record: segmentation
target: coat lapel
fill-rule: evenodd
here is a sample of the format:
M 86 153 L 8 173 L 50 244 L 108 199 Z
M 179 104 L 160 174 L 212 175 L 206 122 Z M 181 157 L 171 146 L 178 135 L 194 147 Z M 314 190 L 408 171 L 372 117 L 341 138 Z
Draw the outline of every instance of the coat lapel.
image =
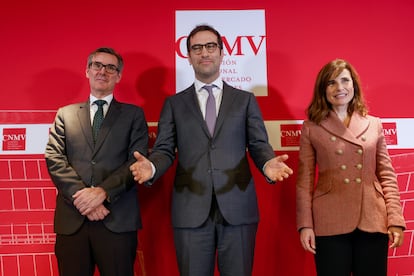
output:
M 349 127 L 346 127 L 339 119 L 333 111 L 330 111 L 329 115 L 327 119 L 321 122 L 321 126 L 334 135 L 355 144 L 361 145 L 359 138 L 368 128 L 369 124 L 369 120 L 367 118 L 363 117 L 356 113 L 353 114 L 350 121 Z
M 368 129 L 370 121 L 369 120 L 367 117 L 363 117 L 360 115 L 356 113 L 354 113 L 351 118 L 349 127 L 348 128 L 351 133 L 353 133 L 356 138 L 360 138 Z

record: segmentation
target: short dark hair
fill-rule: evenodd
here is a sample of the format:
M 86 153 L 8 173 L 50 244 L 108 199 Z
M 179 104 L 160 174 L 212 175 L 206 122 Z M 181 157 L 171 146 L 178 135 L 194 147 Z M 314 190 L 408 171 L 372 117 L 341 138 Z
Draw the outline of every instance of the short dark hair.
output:
M 116 57 L 118 62 L 118 64 L 117 66 L 119 70 L 119 72 L 122 72 L 124 66 L 124 62 L 122 56 L 118 53 L 112 48 L 106 47 L 102 47 L 98 48 L 89 54 L 87 62 L 87 67 L 89 67 L 92 62 L 93 57 L 98 53 L 107 53 L 112 55 Z
M 208 25 L 198 25 L 191 31 L 187 38 L 187 48 L 188 54 L 190 51 L 190 46 L 191 48 L 190 42 L 190 38 L 191 38 L 197 33 L 203 31 L 209 31 L 216 35 L 218 44 L 220 50 L 223 49 L 223 43 L 222 38 L 220 34 L 217 30 L 212 27 Z

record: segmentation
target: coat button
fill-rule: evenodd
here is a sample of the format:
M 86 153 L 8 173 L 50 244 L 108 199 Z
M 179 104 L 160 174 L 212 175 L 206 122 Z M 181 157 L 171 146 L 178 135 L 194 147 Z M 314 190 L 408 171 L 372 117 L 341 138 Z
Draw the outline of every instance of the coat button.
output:
M 345 184 L 349 184 L 350 182 L 351 181 L 347 178 L 345 178 L 344 181 Z
M 336 153 L 339 155 L 342 155 L 343 154 L 343 150 L 342 149 L 338 149 L 337 151 L 336 149 Z
M 361 140 L 365 142 L 367 140 L 366 136 L 362 136 L 361 139 Z
M 336 141 L 336 137 L 335 136 L 331 136 L 330 139 L 332 141 Z
M 357 152 L 358 154 L 362 155 L 363 151 L 362 149 L 358 149 Z
M 362 182 L 361 178 L 357 178 L 355 179 L 356 183 L 360 184 Z
M 341 165 L 341 170 L 346 170 L 347 168 L 347 166 L 345 165 Z
M 362 163 L 361 165 L 360 163 L 356 165 L 356 168 L 360 170 L 361 168 L 362 170 L 363 165 L 362 167 Z

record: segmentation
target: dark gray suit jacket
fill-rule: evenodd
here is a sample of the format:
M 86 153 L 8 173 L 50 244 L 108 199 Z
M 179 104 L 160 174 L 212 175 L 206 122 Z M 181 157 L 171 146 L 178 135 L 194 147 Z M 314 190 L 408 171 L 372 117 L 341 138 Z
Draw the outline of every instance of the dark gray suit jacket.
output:
M 142 109 L 133 105 L 120 103 L 113 99 L 106 115 L 97 139 L 96 145 L 93 144 L 89 102 L 68 105 L 58 110 L 55 121 L 51 129 L 45 155 L 48 168 L 51 178 L 58 190 L 56 205 L 54 226 L 57 234 L 71 234 L 78 230 L 85 219 L 74 206 L 72 196 L 76 191 L 93 185 L 102 187 L 107 193 L 109 197 L 109 202 L 105 202 L 106 207 L 110 210 L 110 214 L 103 221 L 107 228 L 115 232 L 134 231 L 141 227 L 141 222 L 136 185 L 128 168 L 134 161 L 133 152 L 138 151 L 143 154 L 147 155 L 148 139 L 147 124 Z
M 228 223 L 235 225 L 246 224 L 258 222 L 259 218 L 256 192 L 247 157 L 247 148 L 255 164 L 261 171 L 266 161 L 276 156 L 269 142 L 260 110 L 254 95 L 248 92 L 236 89 L 224 83 L 222 100 L 213 138 L 209 133 L 198 103 L 194 85 L 179 93 L 166 99 L 160 118 L 158 128 L 158 135 L 150 159 L 156 168 L 156 173 L 152 182 L 159 178 L 168 168 L 172 164 L 177 152 L 177 163 L 172 202 L 172 222 L 175 227 L 198 227 L 206 220 L 210 209 L 213 191 L 215 192 L 220 210 Z

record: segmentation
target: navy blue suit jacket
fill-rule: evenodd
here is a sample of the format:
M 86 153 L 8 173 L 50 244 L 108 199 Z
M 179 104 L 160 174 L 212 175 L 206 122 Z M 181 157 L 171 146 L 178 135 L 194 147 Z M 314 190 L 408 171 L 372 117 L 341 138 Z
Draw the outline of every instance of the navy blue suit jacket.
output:
M 161 114 L 158 127 L 158 135 L 150 159 L 156 168 L 156 173 L 152 181 L 156 180 L 167 170 L 174 160 L 177 153 L 177 162 L 172 201 L 172 221 L 174 227 L 198 227 L 207 219 L 210 209 L 213 191 L 215 193 L 221 213 L 228 223 L 235 225 L 254 223 L 258 222 L 259 217 L 256 193 L 254 184 L 247 157 L 247 149 L 255 164 L 261 171 L 266 161 L 276 156 L 269 142 L 260 110 L 254 95 L 248 92 L 236 89 L 224 83 L 222 100 L 213 137 L 211 137 L 201 112 L 195 90 L 194 85 L 181 92 L 166 99 Z

